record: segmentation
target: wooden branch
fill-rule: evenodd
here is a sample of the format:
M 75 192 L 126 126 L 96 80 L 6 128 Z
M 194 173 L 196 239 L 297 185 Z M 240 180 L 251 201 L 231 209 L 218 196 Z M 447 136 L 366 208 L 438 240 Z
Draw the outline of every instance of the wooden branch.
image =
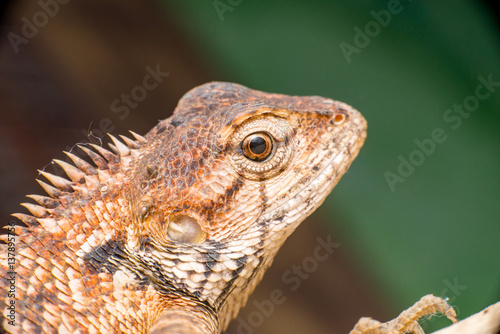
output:
M 500 302 L 492 305 L 481 311 L 469 317 L 450 326 L 434 332 L 433 334 L 496 334 L 500 333 Z
M 371 318 L 361 318 L 349 334 L 380 334 L 409 333 L 425 333 L 418 322 L 418 320 L 424 317 L 429 317 L 438 313 L 445 315 L 449 319 L 455 323 L 432 334 L 500 334 L 500 301 L 477 313 L 459 322 L 457 320 L 455 309 L 444 299 L 431 295 L 426 295 L 412 306 L 403 312 L 396 318 L 385 323 L 380 322 Z

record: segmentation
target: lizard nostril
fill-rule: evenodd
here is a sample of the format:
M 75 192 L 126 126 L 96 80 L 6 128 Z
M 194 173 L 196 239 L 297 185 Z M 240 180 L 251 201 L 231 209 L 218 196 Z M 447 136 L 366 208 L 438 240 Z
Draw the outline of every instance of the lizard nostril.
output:
M 345 122 L 346 118 L 347 118 L 346 114 L 341 112 L 336 114 L 333 119 L 333 123 L 336 125 L 340 125 Z
M 171 219 L 167 227 L 167 234 L 169 238 L 173 241 L 185 243 L 198 243 L 202 241 L 203 234 L 202 229 L 200 225 L 196 219 L 192 217 L 187 215 L 181 214 L 182 215 L 177 215 Z

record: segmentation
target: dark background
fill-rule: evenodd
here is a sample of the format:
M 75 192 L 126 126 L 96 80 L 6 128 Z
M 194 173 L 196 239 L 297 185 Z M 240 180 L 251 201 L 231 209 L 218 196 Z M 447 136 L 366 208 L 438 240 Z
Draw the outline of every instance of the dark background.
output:
M 368 139 L 360 155 L 323 206 L 297 230 L 280 252 L 273 266 L 228 333 L 347 333 L 361 315 L 387 321 L 429 292 L 451 299 L 463 318 L 500 299 L 500 130 L 500 86 L 459 123 L 445 121 L 448 110 L 474 96 L 481 77 L 500 83 L 500 46 L 498 21 L 494 10 L 481 1 L 401 1 L 390 21 L 373 34 L 347 61 L 340 46 L 355 45 L 356 27 L 363 31 L 375 19 L 372 13 L 387 9 L 393 1 L 252 1 L 248 0 L 194 1 L 72 1 L 61 5 L 28 39 L 22 28 L 44 9 L 38 1 L 11 1 L 3 4 L 0 51 L 0 218 L 7 223 L 11 212 L 25 211 L 18 205 L 27 193 L 43 193 L 36 183 L 37 169 L 49 168 L 52 158 L 64 159 L 63 150 L 71 150 L 74 143 L 94 141 L 103 129 L 115 134 L 126 134 L 129 129 L 143 135 L 161 119 L 168 118 L 182 94 L 197 85 L 214 80 L 236 82 L 259 90 L 298 95 L 321 95 L 347 102 L 363 112 L 369 123 Z M 329 236 L 341 246 L 305 278 L 294 292 L 282 275 L 311 257 L 319 239 Z M 113 109 L 112 102 L 141 85 L 148 65 L 170 74 L 126 115 Z M 401 158 L 406 160 L 420 150 L 414 140 L 427 142 L 437 128 L 446 136 L 403 181 L 389 187 L 386 172 L 397 174 Z M 270 299 L 273 289 L 283 290 L 286 301 L 262 312 L 257 306 Z M 429 330 L 447 322 L 437 320 L 423 323 Z M 14 36 L 25 39 L 17 45 Z M 251 330 L 241 324 L 253 324 Z

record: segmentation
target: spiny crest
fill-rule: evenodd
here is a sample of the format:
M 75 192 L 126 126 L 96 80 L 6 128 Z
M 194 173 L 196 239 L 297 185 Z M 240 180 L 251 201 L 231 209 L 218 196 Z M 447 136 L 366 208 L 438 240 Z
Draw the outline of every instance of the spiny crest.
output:
M 81 145 L 77 145 L 90 159 L 95 165 L 95 166 L 71 152 L 64 152 L 68 157 L 71 163 L 56 159 L 52 160 L 66 173 L 67 177 L 58 176 L 43 170 L 39 170 L 40 175 L 44 176 L 48 183 L 39 179 L 35 179 L 42 187 L 49 196 L 35 195 L 36 194 L 26 196 L 32 199 L 37 203 L 21 203 L 31 214 L 16 213 L 12 215 L 28 225 L 29 230 L 40 226 L 48 231 L 54 230 L 58 223 L 55 219 L 50 218 L 54 211 L 59 205 L 62 197 L 78 192 L 80 196 L 88 196 L 89 190 L 94 189 L 100 184 L 105 182 L 114 174 L 119 170 L 120 163 L 129 162 L 126 160 L 138 155 L 138 149 L 143 145 L 147 143 L 147 139 L 142 136 L 130 131 L 135 140 L 129 138 L 121 135 L 122 142 L 112 135 L 109 135 L 114 144 L 108 144 L 114 152 L 94 144 L 88 144 L 91 148 Z

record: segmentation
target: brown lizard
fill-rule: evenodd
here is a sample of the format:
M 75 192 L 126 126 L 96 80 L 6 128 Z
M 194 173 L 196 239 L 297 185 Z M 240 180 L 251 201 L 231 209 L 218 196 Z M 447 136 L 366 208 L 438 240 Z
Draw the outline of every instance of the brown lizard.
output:
M 54 160 L 67 173 L 67 179 L 40 171 L 50 184 L 37 179 L 49 196 L 29 195 L 37 204 L 23 204 L 32 214 L 15 214 L 27 227 L 11 223 L 8 235 L 3 236 L 0 276 L 7 286 L 0 291 L 4 314 L 3 327 L 8 333 L 221 333 L 236 315 L 263 276 L 281 245 L 300 223 L 321 204 L 357 155 L 366 137 L 366 122 L 360 113 L 346 104 L 317 96 L 302 97 L 263 93 L 235 84 L 215 82 L 203 85 L 188 92 L 180 101 L 172 117 L 162 121 L 143 137 L 133 133 L 134 140 L 121 136 L 122 142 L 113 136 L 113 152 L 96 145 L 80 146 L 89 158 L 85 160 L 67 152 L 73 163 Z
M 14 333 L 106 333 L 117 332 L 140 333 L 220 333 L 237 314 L 271 263 L 280 246 L 303 219 L 319 206 L 358 154 L 366 136 L 366 121 L 357 111 L 342 103 L 319 97 L 297 97 L 259 92 L 235 84 L 211 83 L 194 89 L 183 97 L 172 117 L 161 122 L 145 137 L 132 133 L 136 140 L 121 136 L 123 143 L 112 136 L 114 153 L 99 146 L 81 147 L 92 163 L 67 152 L 74 164 L 53 160 L 66 171 L 68 179 L 40 172 L 53 186 L 38 180 L 50 197 L 30 195 L 38 204 L 23 203 L 32 215 L 15 214 L 27 227 L 9 224 L 9 235 L 3 235 L 1 276 L 7 284 L 0 295 L 5 304 L 3 331 Z M 443 299 L 428 295 L 391 322 L 382 323 L 370 318 L 362 318 L 351 333 L 382 333 L 423 332 L 416 320 L 439 311 L 456 322 L 455 311 Z

